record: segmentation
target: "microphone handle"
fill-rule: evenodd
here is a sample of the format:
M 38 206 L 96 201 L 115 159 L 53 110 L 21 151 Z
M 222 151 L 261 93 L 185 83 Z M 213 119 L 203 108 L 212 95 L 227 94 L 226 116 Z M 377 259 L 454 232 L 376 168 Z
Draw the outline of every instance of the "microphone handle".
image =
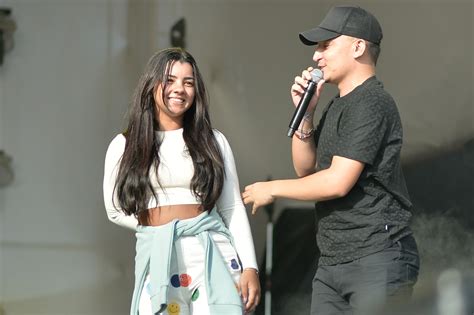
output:
M 294 133 L 297 129 L 298 128 L 310 102 L 310 101 L 314 94 L 316 87 L 316 83 L 313 81 L 309 81 L 308 86 L 305 92 L 301 98 L 295 111 L 290 123 L 287 136 L 292 137 Z

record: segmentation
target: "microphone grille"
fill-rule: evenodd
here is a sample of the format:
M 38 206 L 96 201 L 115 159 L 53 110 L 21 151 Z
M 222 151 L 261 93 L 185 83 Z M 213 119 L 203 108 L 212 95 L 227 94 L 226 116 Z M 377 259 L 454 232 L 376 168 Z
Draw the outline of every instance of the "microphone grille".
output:
M 310 73 L 313 82 L 318 83 L 323 77 L 323 72 L 319 69 L 315 69 L 310 72 Z

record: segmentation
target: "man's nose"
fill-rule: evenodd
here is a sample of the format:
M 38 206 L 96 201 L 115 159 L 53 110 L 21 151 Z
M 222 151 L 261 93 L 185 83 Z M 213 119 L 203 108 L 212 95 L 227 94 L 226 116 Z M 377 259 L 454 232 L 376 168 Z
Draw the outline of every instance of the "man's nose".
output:
M 313 62 L 314 60 L 317 64 L 321 58 L 322 55 L 320 51 L 316 50 L 315 51 L 313 55 Z

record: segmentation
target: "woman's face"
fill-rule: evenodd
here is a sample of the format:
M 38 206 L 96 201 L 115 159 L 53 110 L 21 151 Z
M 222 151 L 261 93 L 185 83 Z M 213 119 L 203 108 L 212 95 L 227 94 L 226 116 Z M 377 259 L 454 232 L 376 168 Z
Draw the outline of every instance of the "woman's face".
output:
M 163 79 L 166 80 L 166 87 L 163 91 L 163 84 L 159 83 L 154 97 L 157 108 L 158 118 L 160 125 L 166 128 L 167 126 L 174 127 L 182 127 L 183 117 L 185 113 L 193 104 L 195 96 L 195 81 L 191 64 L 184 62 L 177 61 L 173 63 L 170 62 L 171 68 L 168 77 Z M 168 124 L 174 124 L 173 126 Z

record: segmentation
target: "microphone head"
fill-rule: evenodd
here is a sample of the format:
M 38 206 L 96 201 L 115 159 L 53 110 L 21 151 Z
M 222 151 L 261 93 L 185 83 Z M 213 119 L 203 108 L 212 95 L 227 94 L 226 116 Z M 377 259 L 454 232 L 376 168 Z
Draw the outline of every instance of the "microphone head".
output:
M 323 72 L 319 69 L 315 69 L 310 72 L 310 73 L 313 82 L 318 83 L 323 77 Z

